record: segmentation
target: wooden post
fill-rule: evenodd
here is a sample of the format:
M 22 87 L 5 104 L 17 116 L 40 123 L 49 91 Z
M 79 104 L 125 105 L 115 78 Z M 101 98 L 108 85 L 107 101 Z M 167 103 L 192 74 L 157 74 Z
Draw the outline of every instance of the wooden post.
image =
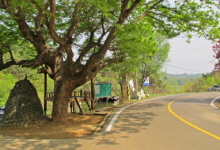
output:
M 75 102 L 70 102 L 70 112 L 73 113 L 73 103 Z
M 127 82 L 123 81 L 123 101 L 124 103 L 127 99 L 127 92 L 126 83 Z
M 81 114 L 83 115 L 83 112 L 81 107 L 77 99 L 76 92 L 74 90 L 74 98 L 79 109 Z
M 87 98 L 87 94 L 88 94 L 86 90 L 84 90 L 84 99 L 90 111 L 92 110 L 91 106 L 90 106 L 88 101 Z
M 94 109 L 94 105 L 95 93 L 95 81 L 93 77 L 91 80 L 91 98 L 92 96 L 91 105 L 91 109 L 93 110 Z
M 80 95 L 78 96 L 83 97 L 83 90 L 81 88 L 80 93 Z
M 46 116 L 47 106 L 47 101 L 45 99 L 47 96 L 47 74 L 45 71 L 44 76 L 44 113 Z

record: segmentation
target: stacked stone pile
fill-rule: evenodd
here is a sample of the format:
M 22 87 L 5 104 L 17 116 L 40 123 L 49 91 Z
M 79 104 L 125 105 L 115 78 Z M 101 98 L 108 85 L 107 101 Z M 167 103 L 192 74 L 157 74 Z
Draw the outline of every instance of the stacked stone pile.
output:
M 6 105 L 3 118 L 0 123 L 0 127 L 4 129 L 8 128 L 12 129 L 13 128 L 20 128 L 29 126 L 37 124 L 42 122 L 43 118 L 44 118 L 42 105 L 40 100 L 38 97 L 37 92 L 35 88 L 29 80 L 25 79 L 24 80 L 18 81 L 15 85 L 11 92 L 6 104 Z

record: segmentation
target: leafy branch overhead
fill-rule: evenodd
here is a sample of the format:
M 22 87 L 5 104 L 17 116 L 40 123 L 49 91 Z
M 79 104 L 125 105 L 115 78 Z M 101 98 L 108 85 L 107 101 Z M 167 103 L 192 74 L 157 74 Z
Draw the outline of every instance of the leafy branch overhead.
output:
M 64 0 L 60 1 L 53 1 L 55 0 L 45 1 L 34 0 L 28 1 L 27 0 L 21 1 L 14 0 L 6 1 L 2 0 L 0 5 L 2 9 L 1 17 L 4 23 L 1 24 L 1 28 L 7 28 L 1 31 L 15 32 L 9 34 L 18 36 L 9 39 L 22 38 L 21 33 L 35 48 L 37 53 L 36 56 L 35 65 L 38 66 L 45 64 L 53 67 L 50 63 L 55 57 L 50 57 L 46 62 L 44 58 L 53 55 L 59 55 L 56 53 L 67 54 L 66 59 L 71 61 L 73 56 L 79 56 L 77 60 L 74 63 L 74 67 L 79 68 L 87 55 L 91 49 L 96 49 L 95 52 L 90 59 L 86 59 L 88 63 L 94 60 L 94 55 L 99 55 L 103 58 L 107 50 L 101 50 L 101 47 L 106 45 L 105 42 L 109 33 L 111 33 L 114 38 L 116 29 L 121 30 L 125 27 L 130 26 L 130 30 L 134 31 L 135 25 L 141 22 L 147 22 L 152 25 L 154 29 L 159 31 L 169 37 L 174 37 L 183 32 L 189 33 L 196 30 L 199 34 L 207 35 L 209 32 L 206 28 L 211 28 L 210 24 L 215 27 L 217 26 L 217 22 L 215 20 L 216 15 L 211 6 L 211 2 L 206 0 L 199 3 L 192 1 L 178 1 L 170 4 L 166 1 L 162 0 L 143 1 L 139 0 L 133 1 L 126 0 L 121 2 L 121 3 L 113 1 L 98 1 L 92 2 L 87 0 L 75 1 L 68 1 Z M 125 41 L 127 36 L 132 36 L 129 30 L 122 35 Z M 132 43 L 139 42 L 136 36 L 132 38 Z M 115 45 L 110 45 L 109 50 L 116 50 Z M 13 42 L 8 43 L 9 46 L 15 44 L 14 39 Z M 24 61 L 21 63 L 12 62 L 20 66 Z M 75 52 L 80 49 L 79 55 Z M 17 28 L 18 25 L 20 32 L 20 34 Z M 74 47 L 74 52 L 72 51 L 72 47 Z M 206 11 L 204 11 L 205 5 L 206 7 Z M 2 62 L 0 66 L 4 66 Z M 0 34 L 5 37 L 5 34 Z M 10 50 L 5 51 L 10 52 Z

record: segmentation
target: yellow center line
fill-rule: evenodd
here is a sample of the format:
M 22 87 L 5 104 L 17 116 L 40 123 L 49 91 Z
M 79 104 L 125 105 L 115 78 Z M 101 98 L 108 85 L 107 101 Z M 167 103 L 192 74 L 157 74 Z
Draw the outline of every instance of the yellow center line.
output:
M 190 126 L 208 135 L 218 140 L 220 140 L 220 137 L 213 134 L 195 125 L 185 120 L 176 114 L 171 108 L 172 103 L 174 103 L 174 102 L 179 100 L 182 99 L 186 98 L 187 97 L 196 96 L 194 95 L 189 95 L 191 96 L 187 96 L 176 99 L 172 101 L 168 104 L 168 109 L 170 113 L 174 115 L 174 116 Z

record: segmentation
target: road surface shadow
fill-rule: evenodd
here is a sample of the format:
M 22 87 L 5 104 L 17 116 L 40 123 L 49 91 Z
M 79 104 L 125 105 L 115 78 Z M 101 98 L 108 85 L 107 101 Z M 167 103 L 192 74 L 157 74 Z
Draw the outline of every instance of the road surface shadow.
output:
M 76 149 L 82 149 L 86 146 L 91 149 L 92 147 L 106 145 L 120 145 L 120 143 L 113 138 L 111 138 L 117 135 L 121 138 L 128 138 L 130 137 L 125 134 L 120 134 L 121 132 L 132 133 L 136 133 L 150 125 L 150 123 L 157 115 L 149 111 L 150 108 L 159 107 L 163 107 L 164 105 L 163 104 L 155 103 L 138 103 L 140 104 L 133 105 L 125 109 L 119 116 L 114 127 L 114 131 L 109 132 L 99 135 L 94 135 L 83 138 L 77 139 L 54 140 L 37 140 L 15 139 L 1 139 L 0 137 L 0 144 L 5 150 L 22 149 L 37 149 L 35 150 L 45 149 L 49 150 L 56 149 L 68 150 L 71 149 L 75 150 Z
M 71 150 L 77 149 L 81 147 L 81 144 L 77 144 L 77 140 L 67 140 L 69 139 L 61 140 L 35 140 L 17 139 L 0 139 L 0 144 L 2 149 L 7 150 L 28 150 L 26 149 L 35 150 L 55 150 L 53 149 L 60 150 L 66 150 L 73 149 Z
M 198 98 L 192 97 L 187 97 L 189 98 L 185 98 L 175 101 L 175 103 L 197 103 L 206 104 L 210 104 L 213 100 L 215 98 L 200 98 L 196 97 Z
M 124 110 L 123 113 L 120 114 L 116 122 L 117 122 L 114 126 L 114 131 L 132 133 L 136 133 L 140 131 L 140 129 L 143 129 L 150 125 L 150 123 L 157 115 L 153 113 L 148 110 L 150 108 L 157 107 L 161 107 L 165 105 L 158 103 L 138 103 L 140 104 L 133 105 Z

